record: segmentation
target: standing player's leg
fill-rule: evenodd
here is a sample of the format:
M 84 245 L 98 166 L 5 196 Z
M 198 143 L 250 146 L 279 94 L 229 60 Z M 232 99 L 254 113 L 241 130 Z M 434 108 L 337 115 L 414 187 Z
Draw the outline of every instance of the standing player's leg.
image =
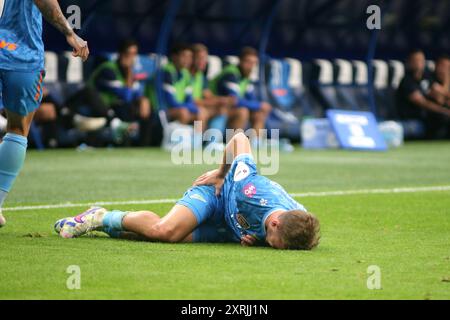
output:
M 7 134 L 4 136 L 3 141 L 0 145 L 0 227 L 4 225 L 7 222 L 1 213 L 1 209 L 6 198 L 12 187 L 15 180 L 22 168 L 24 163 L 28 141 L 26 140 L 34 113 L 33 112 L 24 117 L 9 111 L 7 111 Z
M 11 189 L 16 178 L 21 170 L 24 163 L 28 141 L 27 138 L 35 111 L 39 107 L 42 97 L 42 89 L 41 85 L 44 77 L 44 71 L 32 72 L 23 72 L 1 71 L 0 75 L 0 79 L 2 90 L 2 98 L 7 114 L 7 132 L 0 146 L 0 227 L 7 223 L 1 213 L 1 209 L 6 198 Z
M 233 107 L 230 111 L 228 123 L 228 127 L 235 130 L 240 129 L 245 130 L 248 124 L 248 123 L 250 116 L 250 112 L 247 108 L 243 107 Z
M 259 137 L 262 129 L 265 129 L 266 121 L 272 109 L 269 103 L 264 102 L 262 103 L 261 104 L 261 108 L 258 110 L 252 111 L 250 116 L 251 120 L 252 127 L 256 132 L 257 137 Z

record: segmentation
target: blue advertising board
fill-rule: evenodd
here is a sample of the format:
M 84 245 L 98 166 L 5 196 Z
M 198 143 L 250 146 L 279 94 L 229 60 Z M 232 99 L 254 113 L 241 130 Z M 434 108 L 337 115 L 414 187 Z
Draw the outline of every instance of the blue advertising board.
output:
M 327 110 L 327 116 L 335 133 L 341 147 L 345 149 L 364 150 L 384 151 L 388 149 L 384 139 L 380 133 L 377 124 L 377 122 L 373 114 L 369 112 L 338 110 Z
M 301 128 L 302 144 L 303 148 L 308 149 L 317 149 L 338 148 L 339 146 L 333 129 L 331 126 L 330 121 L 326 118 L 316 119 L 312 118 L 302 120 Z

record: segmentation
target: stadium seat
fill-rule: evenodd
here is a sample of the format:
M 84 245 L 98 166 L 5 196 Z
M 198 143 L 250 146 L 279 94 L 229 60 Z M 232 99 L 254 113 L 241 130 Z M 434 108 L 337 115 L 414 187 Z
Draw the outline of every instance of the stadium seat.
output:
M 401 61 L 397 60 L 389 60 L 390 74 L 390 87 L 394 89 L 397 89 L 399 85 L 405 74 L 405 67 L 403 63 Z
M 325 110 L 333 108 L 345 108 L 341 104 L 335 87 L 333 81 L 333 65 L 330 60 L 320 59 L 316 59 L 313 61 L 310 79 L 311 92 L 313 95 L 322 106 Z
M 369 102 L 368 79 L 368 69 L 367 65 L 364 61 L 358 60 L 353 60 L 352 62 L 354 73 L 354 95 L 359 107 L 363 110 L 370 110 Z
M 299 60 L 291 58 L 273 59 L 268 64 L 266 81 L 269 93 L 270 101 L 274 108 L 268 120 L 267 125 L 269 129 L 280 129 L 280 137 L 290 139 L 296 141 L 300 139 L 300 120 L 306 117 L 317 117 L 321 116 L 321 107 L 312 103 L 312 98 L 303 81 L 303 68 L 302 64 Z
M 161 56 L 160 57 L 160 66 L 163 66 L 168 63 L 168 57 L 164 55 L 163 55 Z M 154 60 L 155 62 L 156 60 L 156 66 L 157 64 L 158 58 L 158 54 L 154 53 L 149 54 L 150 58 Z
M 302 113 L 302 117 L 323 117 L 323 108 L 320 104 L 314 97 L 311 92 L 310 79 L 309 75 L 311 70 L 310 65 L 293 58 L 284 58 L 289 63 L 290 67 L 289 85 L 292 89 L 297 98 L 299 104 L 300 104 Z
M 64 52 L 64 56 L 67 60 L 67 64 L 65 72 L 65 77 L 64 79 L 67 83 L 72 84 L 77 84 L 82 82 L 83 80 L 83 62 L 81 59 L 77 58 L 72 55 L 72 52 Z
M 302 88 L 303 86 L 303 71 L 301 62 L 299 60 L 292 58 L 285 58 L 284 60 L 287 62 L 290 67 L 290 71 L 289 75 L 288 84 L 290 88 Z
M 157 65 L 157 61 L 152 56 L 148 55 L 138 55 L 134 68 L 135 78 L 139 81 L 146 81 L 150 79 L 154 74 L 156 71 Z
M 383 89 L 387 88 L 388 84 L 388 65 L 385 61 L 376 59 L 371 63 L 373 63 L 374 71 L 374 87 L 377 89 Z
M 267 82 L 270 100 L 274 106 L 286 111 L 289 111 L 293 109 L 296 101 L 295 96 L 289 82 L 291 73 L 292 74 L 289 63 L 287 61 L 272 59 L 269 64 L 268 80 Z
M 266 85 L 269 101 L 273 107 L 273 109 L 266 123 L 267 130 L 275 129 L 279 130 L 280 137 L 288 137 L 291 135 L 292 127 L 297 137 L 290 137 L 292 139 L 298 139 L 299 126 L 299 122 L 297 118 L 293 113 L 294 108 L 299 107 L 296 104 L 296 98 L 289 84 L 290 72 L 290 66 L 288 62 L 280 59 L 271 59 L 267 64 L 265 69 L 266 79 Z
M 44 81 L 47 83 L 53 83 L 58 81 L 58 56 L 56 53 L 47 51 L 45 53 L 45 65 L 46 75 Z
M 232 55 L 228 55 L 223 58 L 223 60 L 225 65 L 232 64 L 233 64 L 237 65 L 239 62 L 239 57 Z
M 349 60 L 339 59 L 334 60 L 335 68 L 335 79 L 337 96 L 339 100 L 339 105 L 343 107 L 343 109 L 358 110 L 363 109 L 361 105 L 357 101 L 355 96 L 355 92 L 353 84 L 353 69 L 352 64 Z
M 397 114 L 394 101 L 394 93 L 389 86 L 389 67 L 387 62 L 376 58 L 373 62 L 373 74 L 374 92 L 377 111 L 376 114 L 377 118 L 382 120 L 387 119 L 395 119 Z
M 222 69 L 222 60 L 217 56 L 209 55 L 208 58 L 207 74 L 207 78 L 210 80 L 217 76 L 221 71 Z

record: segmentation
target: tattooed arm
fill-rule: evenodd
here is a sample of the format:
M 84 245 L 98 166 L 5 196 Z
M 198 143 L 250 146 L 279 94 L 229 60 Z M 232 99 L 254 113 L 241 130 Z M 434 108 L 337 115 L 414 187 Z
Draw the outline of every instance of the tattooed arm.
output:
M 88 58 L 89 52 L 87 42 L 80 38 L 72 29 L 70 25 L 63 14 L 57 0 L 33 0 L 35 4 L 39 9 L 45 19 L 63 34 L 64 34 L 68 43 L 73 49 L 73 56 L 77 57 L 77 56 L 81 57 L 84 62 Z

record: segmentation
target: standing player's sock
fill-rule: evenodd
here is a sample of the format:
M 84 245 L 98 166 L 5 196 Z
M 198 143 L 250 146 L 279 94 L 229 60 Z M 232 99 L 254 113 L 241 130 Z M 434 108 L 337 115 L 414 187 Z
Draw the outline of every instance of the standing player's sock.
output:
M 6 198 L 8 193 L 2 190 L 0 190 L 0 212 L 1 214 L 1 209 L 3 206 L 3 204 Z
M 22 169 L 25 158 L 27 146 L 27 138 L 23 136 L 11 133 L 8 133 L 4 136 L 3 141 L 0 145 L 0 189 L 3 193 L 0 196 L 0 209 L 8 193 L 10 191 L 15 180 L 21 169 Z
M 6 200 L 7 192 L 0 190 L 0 227 L 2 227 L 6 224 L 6 220 L 3 216 L 2 213 L 2 208 L 5 198 Z

